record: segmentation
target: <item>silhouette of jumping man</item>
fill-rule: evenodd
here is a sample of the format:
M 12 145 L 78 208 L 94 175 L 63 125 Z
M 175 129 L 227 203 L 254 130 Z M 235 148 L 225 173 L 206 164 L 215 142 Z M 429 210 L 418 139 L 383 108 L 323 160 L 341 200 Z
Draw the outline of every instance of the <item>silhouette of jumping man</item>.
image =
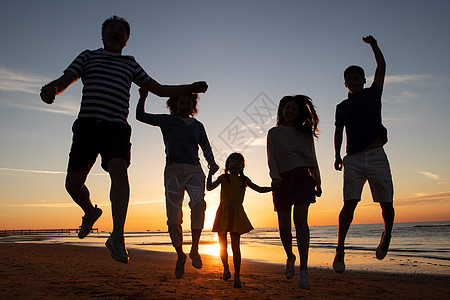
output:
M 362 188 L 368 180 L 374 202 L 380 202 L 385 227 L 379 244 L 376 250 L 376 257 L 381 260 L 386 256 L 389 247 L 394 219 L 393 194 L 393 183 L 389 163 L 383 145 L 387 143 L 387 129 L 382 125 L 381 110 L 381 99 L 386 69 L 384 57 L 375 39 L 371 36 L 366 36 L 362 40 L 371 46 L 377 65 L 372 86 L 368 88 L 363 88 L 366 81 L 364 70 L 358 66 L 350 66 L 344 71 L 345 86 L 349 89 L 348 98 L 337 105 L 336 109 L 334 142 L 335 146 L 335 170 L 344 170 L 344 204 L 339 216 L 338 242 L 333 267 L 334 271 L 341 273 L 345 271 L 344 252 L 344 246 L 345 238 L 353 218 L 356 207 L 361 198 Z M 343 160 L 340 155 L 343 138 L 343 128 L 346 127 L 347 153 Z
M 110 196 L 113 221 L 113 230 L 105 245 L 110 251 L 113 258 L 121 263 L 127 263 L 129 259 L 124 240 L 124 229 L 129 199 L 130 190 L 127 169 L 130 164 L 131 150 L 131 128 L 127 121 L 129 110 L 129 93 L 132 82 L 145 89 L 161 97 L 167 97 L 196 92 L 205 92 L 208 85 L 204 82 L 197 82 L 190 85 L 175 86 L 161 85 L 145 72 L 132 56 L 122 55 L 122 51 L 128 40 L 130 33 L 129 23 L 123 18 L 114 16 L 104 21 L 101 32 L 104 47 L 96 50 L 86 50 L 79 54 L 59 78 L 42 87 L 40 96 L 45 103 L 52 104 L 56 96 L 81 77 L 83 84 L 81 106 L 78 116 L 73 125 L 73 140 L 69 156 L 66 180 L 66 189 L 72 198 L 84 211 L 84 215 L 78 237 L 83 238 L 89 234 L 95 221 L 101 216 L 102 210 L 91 202 L 89 190 L 85 184 L 87 177 L 99 153 L 102 158 L 102 168 L 109 173 L 111 181 Z

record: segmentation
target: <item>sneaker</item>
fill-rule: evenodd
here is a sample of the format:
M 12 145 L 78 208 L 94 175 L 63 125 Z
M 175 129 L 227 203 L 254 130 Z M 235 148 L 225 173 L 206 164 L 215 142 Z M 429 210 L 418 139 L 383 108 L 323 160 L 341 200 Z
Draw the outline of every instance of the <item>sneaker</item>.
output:
M 287 279 L 291 279 L 294 277 L 295 273 L 295 262 L 296 258 L 294 254 L 292 254 L 292 257 L 287 259 L 286 262 L 286 264 L 285 275 Z
M 102 215 L 102 210 L 95 205 L 94 210 L 92 214 L 83 216 L 82 219 L 82 223 L 80 227 L 80 229 L 78 233 L 78 237 L 81 239 L 85 237 L 89 234 L 92 229 L 93 224 L 95 223 L 98 218 Z
M 310 289 L 310 283 L 308 274 L 307 270 L 304 270 L 300 272 L 299 285 L 300 288 L 303 289 Z
M 175 271 L 175 276 L 178 280 L 179 279 L 183 276 L 184 272 L 185 263 L 187 258 L 187 257 L 184 253 L 182 259 L 177 259 Z
M 110 235 L 105 244 L 109 251 L 110 251 L 112 258 L 113 258 L 117 261 L 123 263 L 128 263 L 129 258 L 128 256 L 128 252 L 125 246 L 124 238 L 122 237 L 118 239 L 112 235 Z
M 202 261 L 200 255 L 197 253 L 190 252 L 189 257 L 191 258 L 192 262 L 192 264 L 195 268 L 200 269 L 202 268 Z
M 384 231 L 383 231 L 380 242 L 376 250 L 376 258 L 380 260 L 384 259 L 387 254 L 389 248 L 390 242 L 390 238 L 387 238 Z
M 345 269 L 345 263 L 344 256 L 344 252 L 337 252 L 336 250 L 336 254 L 333 263 L 333 270 L 338 273 L 343 273 Z

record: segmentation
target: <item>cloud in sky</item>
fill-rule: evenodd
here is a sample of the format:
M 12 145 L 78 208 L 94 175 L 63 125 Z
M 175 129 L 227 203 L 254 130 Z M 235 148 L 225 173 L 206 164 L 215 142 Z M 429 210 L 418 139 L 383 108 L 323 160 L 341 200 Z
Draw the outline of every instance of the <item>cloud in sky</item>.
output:
M 30 73 L 22 73 L 4 68 L 0 66 L 0 90 L 12 92 L 22 92 L 32 94 L 38 94 L 43 83 L 48 82 L 52 79 L 47 78 L 47 77 Z
M 51 81 L 51 79 L 47 77 L 30 73 L 24 73 L 0 67 L 0 91 L 16 93 L 21 93 L 32 94 L 37 99 L 39 99 L 39 93 L 43 84 Z M 79 99 L 73 101 L 72 97 L 63 96 L 59 96 L 59 101 L 56 101 L 54 104 L 46 106 L 32 105 L 40 102 L 35 100 L 31 106 L 29 101 L 25 102 L 16 99 L 12 101 L 8 98 L 0 98 L 0 103 L 4 104 L 10 107 L 21 109 L 29 109 L 54 113 L 70 115 L 76 115 L 78 110 Z
M 25 169 L 5 168 L 0 167 L 0 171 L 11 172 L 18 172 L 29 173 L 40 174 L 57 175 L 61 175 L 61 174 L 65 175 L 66 173 L 66 171 L 61 171 L 41 170 L 37 170 Z M 90 175 L 101 176 L 105 176 L 108 174 L 104 173 L 92 173 Z
M 421 174 L 431 179 L 436 180 L 441 180 L 441 177 L 439 175 L 424 171 L 419 171 L 416 173 Z
M 422 80 L 424 80 L 429 77 L 426 75 L 388 75 L 387 77 L 386 75 L 385 82 L 388 83 L 403 83 L 408 82 Z
M 386 75 L 385 79 L 385 83 L 392 84 L 403 83 L 421 80 L 424 80 L 430 77 L 427 75 L 416 75 L 412 74 L 414 75 Z M 372 82 L 374 78 L 373 74 L 372 76 L 367 77 L 367 82 Z
M 67 208 L 78 207 L 78 205 L 74 202 L 69 202 L 65 203 L 35 203 L 15 204 L 7 204 L 3 206 L 10 207 L 34 207 L 53 208 Z
M 30 110 L 47 112 L 52 113 L 68 115 L 75 116 L 77 115 L 78 108 L 77 104 L 65 102 L 58 101 L 51 105 L 43 104 L 42 106 L 38 105 L 30 105 L 30 103 L 26 103 L 14 102 L 8 100 L 0 99 L 0 103 L 6 104 L 7 106 L 19 109 L 26 109 Z M 39 103 L 37 99 L 33 104 Z
M 427 193 L 417 194 L 416 196 L 407 198 L 397 199 L 394 200 L 394 205 L 397 206 L 405 206 L 420 205 L 441 204 L 446 203 L 450 203 L 450 191 L 446 192 L 432 193 Z

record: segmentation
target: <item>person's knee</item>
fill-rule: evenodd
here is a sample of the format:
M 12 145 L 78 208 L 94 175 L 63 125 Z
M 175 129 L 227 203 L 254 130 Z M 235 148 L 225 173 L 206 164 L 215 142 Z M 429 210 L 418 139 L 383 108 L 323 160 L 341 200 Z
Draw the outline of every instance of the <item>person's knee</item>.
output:
M 119 180 L 127 180 L 128 176 L 127 171 L 127 167 L 128 169 L 127 163 L 124 159 L 120 158 L 115 158 L 110 160 L 107 164 L 108 168 L 108 171 L 110 175 L 112 180 L 116 179 Z
M 75 172 L 69 172 L 66 177 L 65 184 L 66 191 L 71 195 L 80 192 L 84 185 L 86 176 L 86 173 L 82 171 L 77 171 Z
M 182 224 L 182 219 L 178 217 L 171 217 L 173 218 L 168 218 L 167 222 L 168 230 L 171 231 L 177 231 L 181 230 Z
M 77 184 L 68 176 L 66 178 L 65 184 L 65 188 L 68 193 L 71 194 L 75 193 L 75 191 L 80 189 L 81 187 Z
M 204 214 L 207 206 L 206 201 L 203 200 L 205 199 L 196 199 L 195 201 L 191 201 L 189 202 L 189 206 L 191 210 L 193 216 L 196 216 Z
M 346 200 L 344 203 L 342 210 L 345 211 L 349 212 L 353 212 L 356 208 L 359 202 L 359 200 Z
M 393 202 L 380 202 L 381 210 L 382 208 L 383 213 L 394 214 L 394 211 Z

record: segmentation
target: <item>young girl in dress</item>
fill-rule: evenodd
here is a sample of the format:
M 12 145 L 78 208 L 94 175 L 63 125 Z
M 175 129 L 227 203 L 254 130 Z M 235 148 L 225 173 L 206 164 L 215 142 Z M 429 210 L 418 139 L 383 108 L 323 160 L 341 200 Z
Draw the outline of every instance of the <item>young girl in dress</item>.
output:
M 224 267 L 223 280 L 231 279 L 231 275 L 228 262 L 227 243 L 227 232 L 230 232 L 233 255 L 234 272 L 234 288 L 241 288 L 240 273 L 241 258 L 240 247 L 240 238 L 241 234 L 251 231 L 253 228 L 243 208 L 243 203 L 245 192 L 247 186 L 260 193 L 270 192 L 272 187 L 261 187 L 253 183 L 243 172 L 245 164 L 244 157 L 239 153 L 231 153 L 226 161 L 224 174 L 220 175 L 213 183 L 212 176 L 215 172 L 214 170 L 210 171 L 208 175 L 206 189 L 210 191 L 221 185 L 220 203 L 218 208 L 212 230 L 214 232 L 218 232 L 221 259 Z
M 309 289 L 310 285 L 307 268 L 310 235 L 307 221 L 309 205 L 315 202 L 315 197 L 321 196 L 321 182 L 318 164 L 316 156 L 313 137 L 317 137 L 319 119 L 310 98 L 302 95 L 283 97 L 280 101 L 278 109 L 277 126 L 270 129 L 267 138 L 268 163 L 272 180 L 274 206 L 278 216 L 280 237 L 287 256 L 285 274 L 287 279 L 293 278 L 295 274 L 295 262 L 296 258 L 292 251 L 291 214 L 291 207 L 294 206 L 293 217 L 296 230 L 297 245 L 300 256 L 300 269 L 299 288 Z

